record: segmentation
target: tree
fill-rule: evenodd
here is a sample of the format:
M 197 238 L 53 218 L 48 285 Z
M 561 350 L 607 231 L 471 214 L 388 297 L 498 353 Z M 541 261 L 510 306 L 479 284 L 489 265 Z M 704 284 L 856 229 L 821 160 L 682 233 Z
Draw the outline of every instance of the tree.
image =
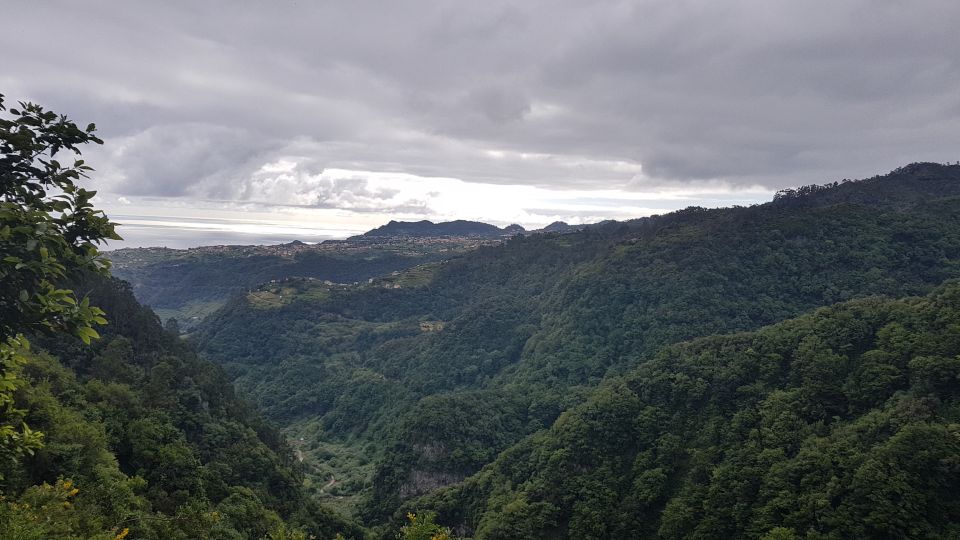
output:
M 0 117 L 0 460 L 14 457 L 39 445 L 41 436 L 24 425 L 17 427 L 19 412 L 13 408 L 13 393 L 18 386 L 17 373 L 23 361 L 22 352 L 30 346 L 22 333 L 40 331 L 62 331 L 74 334 L 86 343 L 99 336 L 92 326 L 106 323 L 101 310 L 90 305 L 86 298 L 78 300 L 70 290 L 61 288 L 64 281 L 80 272 L 89 271 L 107 273 L 108 261 L 101 259 L 97 246 L 106 239 L 120 239 L 109 219 L 89 202 L 96 192 L 83 189 L 76 184 L 92 170 L 82 159 L 74 159 L 71 165 L 62 164 L 55 158 L 62 152 L 80 156 L 79 146 L 88 143 L 103 144 L 94 134 L 96 127 L 91 123 L 83 130 L 65 116 L 45 110 L 37 104 L 20 102 L 20 109 L 7 109 L 0 93 L 0 113 L 8 113 L 8 117 Z
M 109 219 L 89 202 L 96 192 L 83 189 L 76 184 L 91 168 L 78 158 L 69 167 L 54 159 L 63 150 L 80 156 L 79 145 L 90 143 L 103 144 L 93 133 L 96 129 L 93 123 L 82 129 L 64 116 L 45 110 L 38 105 L 20 102 L 21 109 L 9 109 L 10 118 L 0 118 L 0 254 L 4 255 L 0 263 L 0 337 L 9 338 L 24 331 L 47 329 L 68 330 L 86 341 L 97 336 L 91 325 L 104 323 L 101 311 L 73 298 L 72 291 L 57 288 L 57 283 L 72 273 L 83 271 L 106 272 L 109 263 L 100 257 L 97 245 L 107 239 L 120 239 Z M 0 94 L 0 113 L 7 110 Z
M 432 512 L 425 512 L 420 514 L 408 513 L 409 524 L 402 526 L 397 538 L 401 540 L 454 540 L 450 529 L 439 525 L 435 523 L 436 514 Z

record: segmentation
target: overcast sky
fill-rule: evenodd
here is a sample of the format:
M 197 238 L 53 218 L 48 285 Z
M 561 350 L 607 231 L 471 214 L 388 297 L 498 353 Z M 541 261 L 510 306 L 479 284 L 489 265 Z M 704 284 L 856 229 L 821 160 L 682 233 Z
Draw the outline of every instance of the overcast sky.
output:
M 560 219 L 575 223 L 649 215 L 691 205 L 716 206 L 764 201 L 782 187 L 872 176 L 913 161 L 957 161 L 960 154 L 960 3 L 955 0 L 748 1 L 684 0 L 609 2 L 303 1 L 218 2 L 210 1 L 5 1 L 0 89 L 8 101 L 33 100 L 84 123 L 95 121 L 106 144 L 86 154 L 97 170 L 90 183 L 101 192 L 99 204 L 121 223 L 129 245 L 184 245 L 315 240 L 366 230 L 392 219 L 471 219 L 536 227 Z

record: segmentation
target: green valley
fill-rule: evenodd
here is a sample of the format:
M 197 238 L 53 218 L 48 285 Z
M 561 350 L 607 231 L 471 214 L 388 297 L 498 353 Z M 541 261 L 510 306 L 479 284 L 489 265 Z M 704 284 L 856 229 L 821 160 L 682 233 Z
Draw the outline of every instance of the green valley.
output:
M 619 1 L 615 2 L 194 2 L 9 0 L 2 7 L 0 90 L 0 540 L 960 540 L 960 66 L 960 2 Z
M 960 273 L 960 167 L 917 163 L 874 179 L 783 192 L 766 205 L 712 210 L 695 208 L 633 222 L 600 224 L 572 234 L 523 236 L 476 249 L 459 258 L 367 283 L 338 287 L 304 281 L 284 290 L 271 284 L 233 301 L 204 321 L 193 337 L 205 355 L 223 365 L 241 390 L 252 397 L 273 421 L 295 427 L 291 434 L 316 451 L 310 457 L 319 473 L 310 483 L 320 486 L 331 477 L 351 479 L 336 495 L 357 503 L 352 510 L 369 524 L 382 523 L 407 500 L 468 478 L 516 444 L 555 424 L 562 412 L 589 400 L 605 383 L 650 363 L 664 346 L 701 336 L 760 328 L 824 305 L 859 297 L 921 295 Z M 267 305 L 265 292 L 284 299 Z

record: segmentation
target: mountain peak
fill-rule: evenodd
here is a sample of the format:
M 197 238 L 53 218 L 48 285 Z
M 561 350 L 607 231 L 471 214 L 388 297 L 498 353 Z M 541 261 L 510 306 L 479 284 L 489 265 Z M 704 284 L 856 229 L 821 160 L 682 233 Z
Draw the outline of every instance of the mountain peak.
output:
M 387 224 L 364 233 L 358 238 L 389 237 L 398 237 L 402 236 L 413 237 L 470 237 L 495 238 L 524 232 L 523 227 L 515 224 L 502 229 L 490 224 L 474 221 L 463 220 L 435 223 L 428 220 L 412 221 L 408 222 L 391 220 Z

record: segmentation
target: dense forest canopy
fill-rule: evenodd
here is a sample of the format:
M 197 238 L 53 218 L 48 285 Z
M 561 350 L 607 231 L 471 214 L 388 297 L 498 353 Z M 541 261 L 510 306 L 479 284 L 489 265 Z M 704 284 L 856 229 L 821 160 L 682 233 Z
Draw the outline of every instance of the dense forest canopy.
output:
M 356 512 L 371 523 L 384 520 L 408 499 L 469 477 L 513 445 L 552 425 L 563 411 L 586 400 L 604 380 L 627 373 L 651 361 L 663 346 L 702 336 L 759 328 L 822 306 L 859 297 L 923 295 L 946 280 L 960 277 L 960 167 L 917 163 L 877 178 L 804 190 L 763 205 L 712 210 L 695 208 L 625 223 L 607 223 L 570 234 L 517 237 L 495 246 L 485 246 L 451 261 L 353 287 L 331 287 L 304 282 L 272 285 L 238 298 L 207 319 L 194 336 L 205 354 L 223 364 L 242 390 L 254 397 L 267 414 L 305 439 L 305 454 L 317 479 L 317 497 L 352 496 Z M 350 480 L 330 493 L 318 488 L 329 475 Z
M 470 532 L 477 539 L 537 538 L 762 538 L 766 539 L 915 538 L 956 538 L 960 533 L 960 426 L 960 283 L 953 281 L 925 297 L 896 300 L 873 298 L 839 304 L 753 332 L 709 337 L 665 348 L 637 370 L 605 382 L 583 403 L 562 414 L 552 427 L 518 443 L 477 475 L 409 505 L 439 511 L 439 520 Z

